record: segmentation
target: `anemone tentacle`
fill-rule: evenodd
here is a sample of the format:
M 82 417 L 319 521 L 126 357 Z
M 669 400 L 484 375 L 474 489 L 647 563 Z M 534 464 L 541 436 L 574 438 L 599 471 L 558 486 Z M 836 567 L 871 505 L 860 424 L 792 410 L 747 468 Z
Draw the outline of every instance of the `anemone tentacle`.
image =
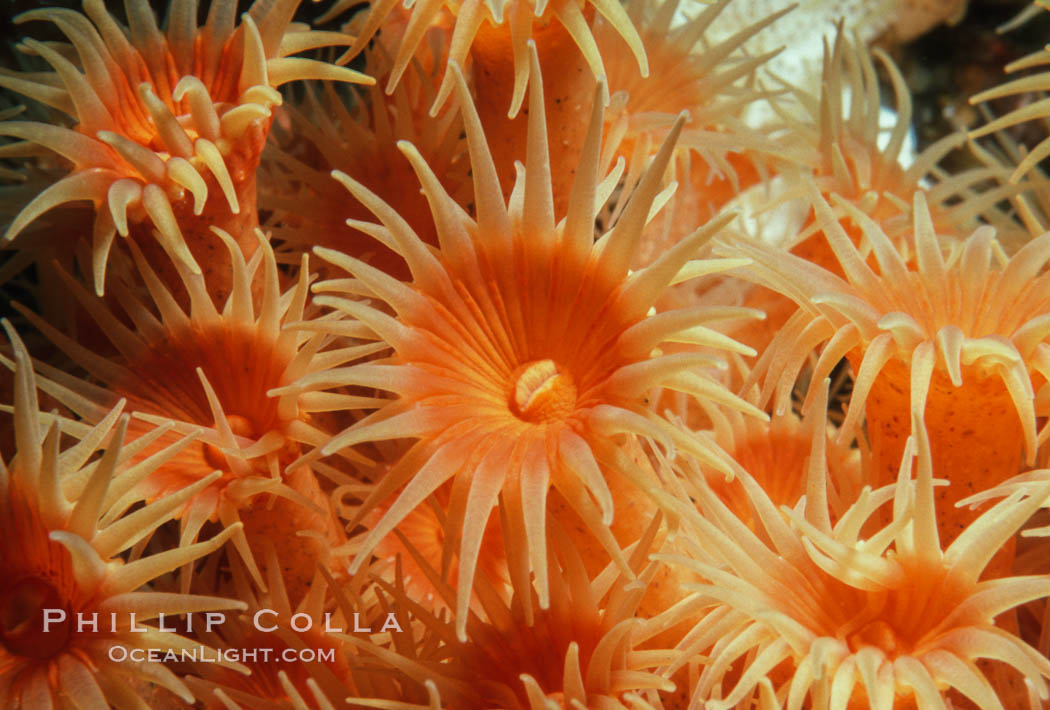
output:
M 360 620 L 341 607 L 346 598 L 330 573 L 315 572 L 308 593 L 297 603 L 286 584 L 286 577 L 277 554 L 269 540 L 261 542 L 267 587 L 265 592 L 258 589 L 242 566 L 235 563 L 232 569 L 232 580 L 223 591 L 226 595 L 246 601 L 247 610 L 213 630 L 195 628 L 195 638 L 217 649 L 228 649 L 239 654 L 252 674 L 247 675 L 208 663 L 197 664 L 194 674 L 185 677 L 186 684 L 207 710 L 252 708 L 274 704 L 297 709 L 335 710 L 343 698 L 357 696 L 359 692 L 354 680 L 356 660 L 349 646 L 334 634 L 334 630 L 369 628 L 372 618 L 382 611 L 376 603 L 359 612 Z M 341 601 L 334 610 L 328 607 L 333 596 Z
M 635 577 L 630 580 L 613 564 L 590 576 L 579 553 L 554 520 L 548 576 L 553 589 L 559 590 L 547 608 L 540 607 L 530 587 L 514 586 L 514 594 L 507 600 L 500 582 L 479 574 L 476 588 L 482 604 L 470 614 L 464 639 L 456 638 L 453 622 L 419 608 L 401 581 L 379 583 L 394 607 L 411 609 L 421 623 L 424 641 L 414 647 L 389 649 L 357 638 L 346 637 L 354 645 L 375 656 L 404 678 L 399 695 L 370 698 L 361 704 L 390 710 L 407 707 L 402 702 L 420 697 L 440 698 L 441 706 L 466 710 L 498 707 L 513 710 L 545 710 L 568 707 L 650 710 L 664 707 L 655 700 L 656 692 L 671 692 L 675 685 L 654 672 L 668 650 L 645 645 L 650 636 L 645 621 L 635 616 L 643 596 L 663 565 L 648 559 L 659 546 L 663 520 L 657 515 L 639 539 L 623 550 Z M 441 585 L 437 569 L 426 569 L 451 604 L 456 592 L 448 585 Z
M 387 87 L 389 94 L 401 79 L 426 32 L 443 11 L 450 11 L 455 17 L 447 63 L 465 67 L 471 54 L 481 45 L 481 51 L 496 49 L 505 58 L 508 53 L 512 61 L 502 63 L 501 76 L 505 76 L 513 87 L 508 113 L 512 118 L 521 107 L 529 81 L 536 73 L 530 64 L 527 43 L 531 40 L 542 44 L 542 35 L 554 27 L 570 37 L 570 52 L 582 55 L 589 72 L 597 79 L 606 75 L 602 57 L 595 43 L 588 19 L 595 11 L 605 18 L 627 44 L 642 74 L 648 75 L 648 64 L 641 40 L 626 11 L 619 3 L 606 0 L 554 0 L 550 3 L 531 0 L 430 0 L 411 5 L 411 15 L 396 54 Z M 371 5 L 354 44 L 343 58 L 342 62 L 363 51 L 376 32 L 398 5 L 398 0 L 382 0 Z M 355 0 L 337 0 L 320 20 L 330 19 L 356 4 Z M 455 91 L 451 72 L 447 72 L 436 104 L 442 103 Z
M 943 160 L 966 141 L 961 133 L 947 135 L 916 154 L 909 144 L 913 121 L 912 99 L 900 70 L 884 51 L 866 49 L 840 25 L 833 44 L 826 46 L 820 96 L 813 96 L 788 85 L 790 104 L 777 108 L 783 127 L 778 137 L 793 147 L 789 150 L 769 153 L 775 178 L 772 203 L 787 207 L 796 202 L 807 206 L 813 186 L 828 201 L 835 195 L 859 208 L 893 240 L 906 262 L 914 259 L 915 246 L 911 228 L 914 217 L 912 207 L 915 191 L 923 190 L 934 231 L 944 238 L 958 238 L 987 222 L 1005 228 L 1011 220 L 997 211 L 996 204 L 1017 192 L 1011 185 L 984 190 L 986 182 L 1005 179 L 1005 170 L 993 165 L 948 174 L 940 167 Z M 758 236 L 838 275 L 843 275 L 816 213 L 810 208 L 802 210 L 795 225 L 789 219 L 786 233 L 759 232 Z M 766 311 L 767 319 L 761 323 L 744 323 L 727 332 L 761 352 L 794 312 L 795 304 L 783 293 L 767 287 L 748 290 L 743 304 Z M 877 68 L 888 73 L 896 115 L 886 136 L 884 113 Z M 863 248 L 864 231 L 845 210 L 838 210 L 840 223 L 857 245 Z
M 436 232 L 426 199 L 420 192 L 405 187 L 416 179 L 408 161 L 397 148 L 398 141 L 411 140 L 457 203 L 465 205 L 471 201 L 469 170 L 459 114 L 448 104 L 433 118 L 426 114 L 437 90 L 436 77 L 416 67 L 406 75 L 389 97 L 373 86 L 349 109 L 330 83 L 319 92 L 307 91 L 307 99 L 298 106 L 285 105 L 291 124 L 287 133 L 295 138 L 287 149 L 273 145 L 264 156 L 265 179 L 260 188 L 267 205 L 274 212 L 272 236 L 283 243 L 282 250 L 297 255 L 317 245 L 348 253 L 400 279 L 409 276 L 403 260 L 380 242 L 346 223 L 347 218 L 364 222 L 372 213 L 358 201 L 348 202 L 345 188 L 331 177 L 331 170 L 338 170 L 361 182 L 395 209 L 427 244 L 437 245 Z M 366 71 L 381 78 L 384 74 L 384 61 L 378 52 L 368 53 Z M 304 203 L 312 204 L 311 211 L 300 210 Z

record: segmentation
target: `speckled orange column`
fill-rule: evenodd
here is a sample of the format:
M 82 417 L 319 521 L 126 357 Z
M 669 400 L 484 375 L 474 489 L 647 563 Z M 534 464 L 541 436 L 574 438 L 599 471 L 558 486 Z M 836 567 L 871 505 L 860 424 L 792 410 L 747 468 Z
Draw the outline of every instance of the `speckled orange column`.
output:
M 1020 472 L 1023 459 L 1024 438 L 1019 416 L 1001 378 L 994 372 L 983 372 L 981 367 L 969 366 L 962 369 L 963 386 L 955 389 L 945 371 L 934 369 L 924 416 L 930 442 L 934 478 L 948 479 L 952 484 L 934 488 L 940 543 L 944 549 L 983 511 L 955 507 L 958 501 L 1002 482 Z M 889 485 L 897 479 L 904 447 L 911 430 L 909 365 L 897 359 L 891 359 L 875 381 L 866 401 L 867 425 L 877 485 Z M 999 576 L 1008 570 L 1014 554 L 1012 542 L 1002 550 L 986 571 L 987 576 Z M 855 351 L 848 356 L 855 373 L 860 363 L 860 354 Z
M 594 76 L 573 39 L 556 18 L 533 18 L 531 37 L 535 40 L 543 79 L 555 214 L 559 218 L 565 214 L 572 185 L 586 134 L 595 82 Z M 505 197 L 509 196 L 514 180 L 514 161 L 525 163 L 528 110 L 528 95 L 515 119 L 508 119 L 514 83 L 514 64 L 508 23 L 495 27 L 486 21 L 479 30 L 471 48 L 477 109 L 487 137 Z M 583 9 L 589 21 L 594 9 L 589 5 Z M 535 78 L 530 76 L 529 91 Z
M 296 492 L 311 501 L 317 508 L 311 508 L 286 498 L 261 495 L 253 499 L 251 506 L 240 511 L 249 545 L 257 552 L 256 559 L 260 563 L 264 558 L 265 543 L 273 545 L 289 600 L 294 609 L 306 594 L 319 564 L 326 564 L 337 577 L 348 563 L 346 559 L 329 559 L 330 550 L 345 543 L 346 536 L 342 526 L 328 510 L 328 496 L 321 488 L 313 472 L 306 466 L 300 466 L 285 474 L 284 483 Z M 312 536 L 299 536 L 300 532 L 312 533 Z
M 222 241 L 210 228 L 215 226 L 230 234 L 239 245 L 246 261 L 253 254 L 258 245 L 255 229 L 259 226 L 256 173 L 269 129 L 269 120 L 250 127 L 230 148 L 231 152 L 224 157 L 236 195 L 239 209 L 237 214 L 232 213 L 228 201 L 214 176 L 205 169 L 200 172 L 208 188 L 208 197 L 200 216 L 193 213 L 193 196 L 186 191 L 181 196 L 169 194 L 173 212 L 188 248 L 204 274 L 208 290 L 217 306 L 223 307 L 231 291 L 233 271 L 230 255 Z M 150 265 L 178 298 L 185 304 L 185 290 L 172 261 L 154 235 L 155 228 L 147 218 L 130 227 L 130 235 L 142 251 Z

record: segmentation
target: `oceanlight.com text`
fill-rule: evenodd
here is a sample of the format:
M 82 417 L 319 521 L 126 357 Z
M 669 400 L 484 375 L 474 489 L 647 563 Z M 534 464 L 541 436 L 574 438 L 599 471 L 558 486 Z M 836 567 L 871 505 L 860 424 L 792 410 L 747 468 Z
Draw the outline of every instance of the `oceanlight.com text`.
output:
M 273 648 L 217 649 L 204 646 L 177 649 L 137 648 L 115 645 L 109 649 L 108 655 L 111 662 L 156 663 L 182 662 L 215 663 L 265 663 L 278 661 L 287 663 L 306 662 L 335 662 L 335 648 L 305 648 L 299 649 L 289 648 L 277 649 Z

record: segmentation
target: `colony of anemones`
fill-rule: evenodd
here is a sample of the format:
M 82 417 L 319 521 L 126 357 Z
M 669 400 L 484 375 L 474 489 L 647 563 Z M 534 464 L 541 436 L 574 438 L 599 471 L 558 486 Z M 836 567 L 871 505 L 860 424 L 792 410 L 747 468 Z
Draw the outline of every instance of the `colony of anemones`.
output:
M 781 4 L 749 17 L 744 0 L 446 0 L 327 2 L 309 24 L 298 0 L 258 0 L 240 17 L 234 0 L 172 0 L 170 7 L 85 0 L 83 10 L 48 8 L 17 15 L 19 68 L 0 69 L 0 185 L 8 343 L 0 353 L 0 579 L 0 705 L 21 710 L 76 708 L 682 710 L 1038 710 L 1050 705 L 1050 567 L 1046 563 L 1050 395 L 1050 210 L 1037 125 L 1048 120 L 1043 52 L 1008 67 L 1031 74 L 976 95 L 988 123 L 911 151 L 912 96 L 890 55 L 861 41 L 880 30 L 949 17 L 922 5 L 879 20 L 864 11 L 829 23 L 818 73 L 799 86 L 771 66 L 781 52 L 768 41 L 818 10 Z

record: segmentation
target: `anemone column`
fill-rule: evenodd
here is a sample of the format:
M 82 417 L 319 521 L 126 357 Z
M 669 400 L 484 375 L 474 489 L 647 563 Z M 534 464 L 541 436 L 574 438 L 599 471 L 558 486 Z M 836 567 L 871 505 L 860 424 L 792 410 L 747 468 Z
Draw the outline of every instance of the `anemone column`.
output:
M 560 22 L 537 18 L 532 31 L 544 80 L 544 99 L 550 147 L 550 170 L 556 215 L 565 215 L 569 195 L 583 147 L 590 111 L 588 99 L 593 93 L 595 78 L 575 40 Z M 515 161 L 526 163 L 527 107 L 519 112 L 520 99 L 516 97 L 515 66 L 506 59 L 514 52 L 511 28 L 506 24 L 496 27 L 485 22 L 479 30 L 471 51 L 474 69 L 477 109 L 486 133 L 504 196 L 508 197 L 515 181 Z M 594 15 L 589 6 L 584 11 L 585 16 Z
M 174 198 L 169 194 L 171 214 L 190 254 L 203 273 L 210 293 L 216 303 L 224 303 L 231 294 L 234 265 L 229 251 L 213 228 L 220 229 L 235 240 L 246 260 L 253 255 L 258 245 L 256 231 L 259 227 L 257 184 L 257 170 L 273 116 L 266 116 L 245 127 L 235 141 L 221 141 L 227 155 L 215 150 L 225 164 L 225 171 L 212 174 L 202 171 L 207 196 L 202 205 L 196 196 L 175 187 Z M 185 296 L 177 267 L 165 253 L 163 245 L 152 236 L 156 226 L 146 219 L 128 224 L 128 232 L 162 280 L 179 295 Z
M 972 511 L 955 507 L 959 501 L 1000 482 L 1021 470 L 1025 445 L 1025 431 L 1016 407 L 1000 375 L 979 366 L 971 366 L 962 369 L 961 383 L 954 385 L 947 372 L 933 371 L 923 416 L 929 434 L 934 470 L 951 478 L 951 485 L 936 487 L 939 531 L 945 542 L 952 542 L 975 515 Z M 910 430 L 910 375 L 906 363 L 895 358 L 887 363 L 872 384 L 865 405 L 868 433 L 878 485 L 889 485 L 896 479 Z M 856 373 L 860 366 L 860 354 L 856 352 L 849 357 Z

